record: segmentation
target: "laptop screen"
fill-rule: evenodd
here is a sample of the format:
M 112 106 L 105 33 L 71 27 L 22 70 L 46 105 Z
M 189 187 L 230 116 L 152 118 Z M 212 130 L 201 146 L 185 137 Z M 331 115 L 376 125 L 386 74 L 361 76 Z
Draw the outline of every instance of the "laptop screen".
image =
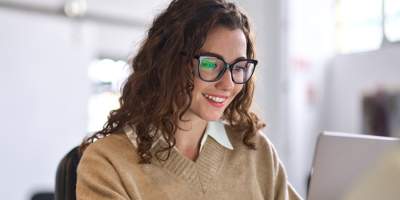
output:
M 378 161 L 392 148 L 398 145 L 399 139 L 395 138 L 374 136 L 357 134 L 353 134 L 330 132 L 324 132 L 319 136 L 314 157 L 313 169 L 307 199 L 310 200 L 334 200 L 341 199 L 342 197 L 362 176 L 375 166 Z

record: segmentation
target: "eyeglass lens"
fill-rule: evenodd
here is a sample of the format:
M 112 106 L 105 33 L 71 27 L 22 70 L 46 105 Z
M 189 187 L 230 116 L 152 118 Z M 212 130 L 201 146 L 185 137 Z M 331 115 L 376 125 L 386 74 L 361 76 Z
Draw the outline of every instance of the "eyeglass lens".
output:
M 205 58 L 201 61 L 200 66 L 200 74 L 201 78 L 207 81 L 212 81 L 217 79 L 221 77 L 222 76 L 226 65 L 225 62 L 220 59 L 216 58 Z M 246 60 L 245 61 L 241 61 L 235 64 L 232 69 L 232 77 L 234 82 L 239 83 L 243 83 L 249 80 L 254 70 L 255 66 L 253 62 Z

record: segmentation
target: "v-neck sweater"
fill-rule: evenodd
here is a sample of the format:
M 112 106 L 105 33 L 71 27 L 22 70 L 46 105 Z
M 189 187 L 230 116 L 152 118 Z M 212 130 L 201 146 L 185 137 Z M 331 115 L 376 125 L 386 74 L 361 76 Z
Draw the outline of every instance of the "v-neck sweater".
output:
M 84 153 L 78 166 L 77 199 L 94 199 L 98 200 L 105 199 L 145 199 L 169 199 L 173 200 L 186 199 L 202 200 L 207 199 L 247 199 L 296 200 L 301 199 L 288 182 L 284 168 L 277 155 L 273 146 L 262 133 L 258 133 L 250 140 L 256 144 L 257 150 L 252 150 L 242 143 L 243 134 L 232 131 L 226 124 L 225 129 L 234 150 L 225 148 L 211 137 L 207 138 L 197 160 L 194 162 L 182 155 L 175 149 L 171 149 L 169 157 L 167 152 L 158 153 L 159 157 L 164 160 L 168 157 L 166 161 L 159 162 L 155 156 L 156 152 L 168 145 L 163 141 L 159 141 L 150 151 L 153 156 L 150 164 L 139 164 L 140 159 L 135 147 L 124 132 L 120 131 L 98 140 L 89 146 Z

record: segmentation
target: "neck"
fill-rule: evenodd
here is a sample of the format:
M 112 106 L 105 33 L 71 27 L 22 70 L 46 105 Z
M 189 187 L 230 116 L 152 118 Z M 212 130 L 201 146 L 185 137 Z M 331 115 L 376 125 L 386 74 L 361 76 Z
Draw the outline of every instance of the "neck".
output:
M 196 160 L 197 157 L 200 149 L 200 146 L 201 140 L 205 132 L 206 127 L 208 122 L 198 117 L 183 117 L 183 119 L 188 120 L 190 121 L 185 122 L 181 121 L 179 125 L 180 129 L 178 129 L 175 135 L 177 142 L 176 146 L 179 150 L 179 152 L 187 157 L 192 160 Z

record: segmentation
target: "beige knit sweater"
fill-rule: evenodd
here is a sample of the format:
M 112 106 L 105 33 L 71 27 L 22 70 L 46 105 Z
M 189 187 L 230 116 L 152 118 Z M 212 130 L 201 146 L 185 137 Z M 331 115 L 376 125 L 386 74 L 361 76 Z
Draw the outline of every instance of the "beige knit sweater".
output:
M 154 156 L 151 164 L 137 164 L 140 160 L 135 147 L 123 131 L 119 132 L 98 140 L 89 146 L 83 155 L 78 168 L 77 199 L 99 200 L 103 199 L 164 200 L 170 199 L 175 200 L 184 199 L 203 200 L 214 199 L 218 200 L 247 199 L 256 200 L 260 199 L 279 200 L 296 200 L 301 199 L 287 181 L 285 170 L 278 157 L 273 146 L 263 134 L 259 133 L 250 140 L 256 144 L 257 150 L 252 150 L 243 144 L 242 135 L 232 131 L 229 126 L 225 126 L 228 137 L 234 149 L 230 150 L 217 143 L 212 137 L 208 137 L 197 160 L 194 162 L 181 155 L 176 149 L 172 149 L 169 159 L 161 164 Z M 162 146 L 166 146 L 165 142 L 160 140 L 150 151 L 154 155 Z M 167 152 L 161 154 L 162 159 L 167 156 Z

